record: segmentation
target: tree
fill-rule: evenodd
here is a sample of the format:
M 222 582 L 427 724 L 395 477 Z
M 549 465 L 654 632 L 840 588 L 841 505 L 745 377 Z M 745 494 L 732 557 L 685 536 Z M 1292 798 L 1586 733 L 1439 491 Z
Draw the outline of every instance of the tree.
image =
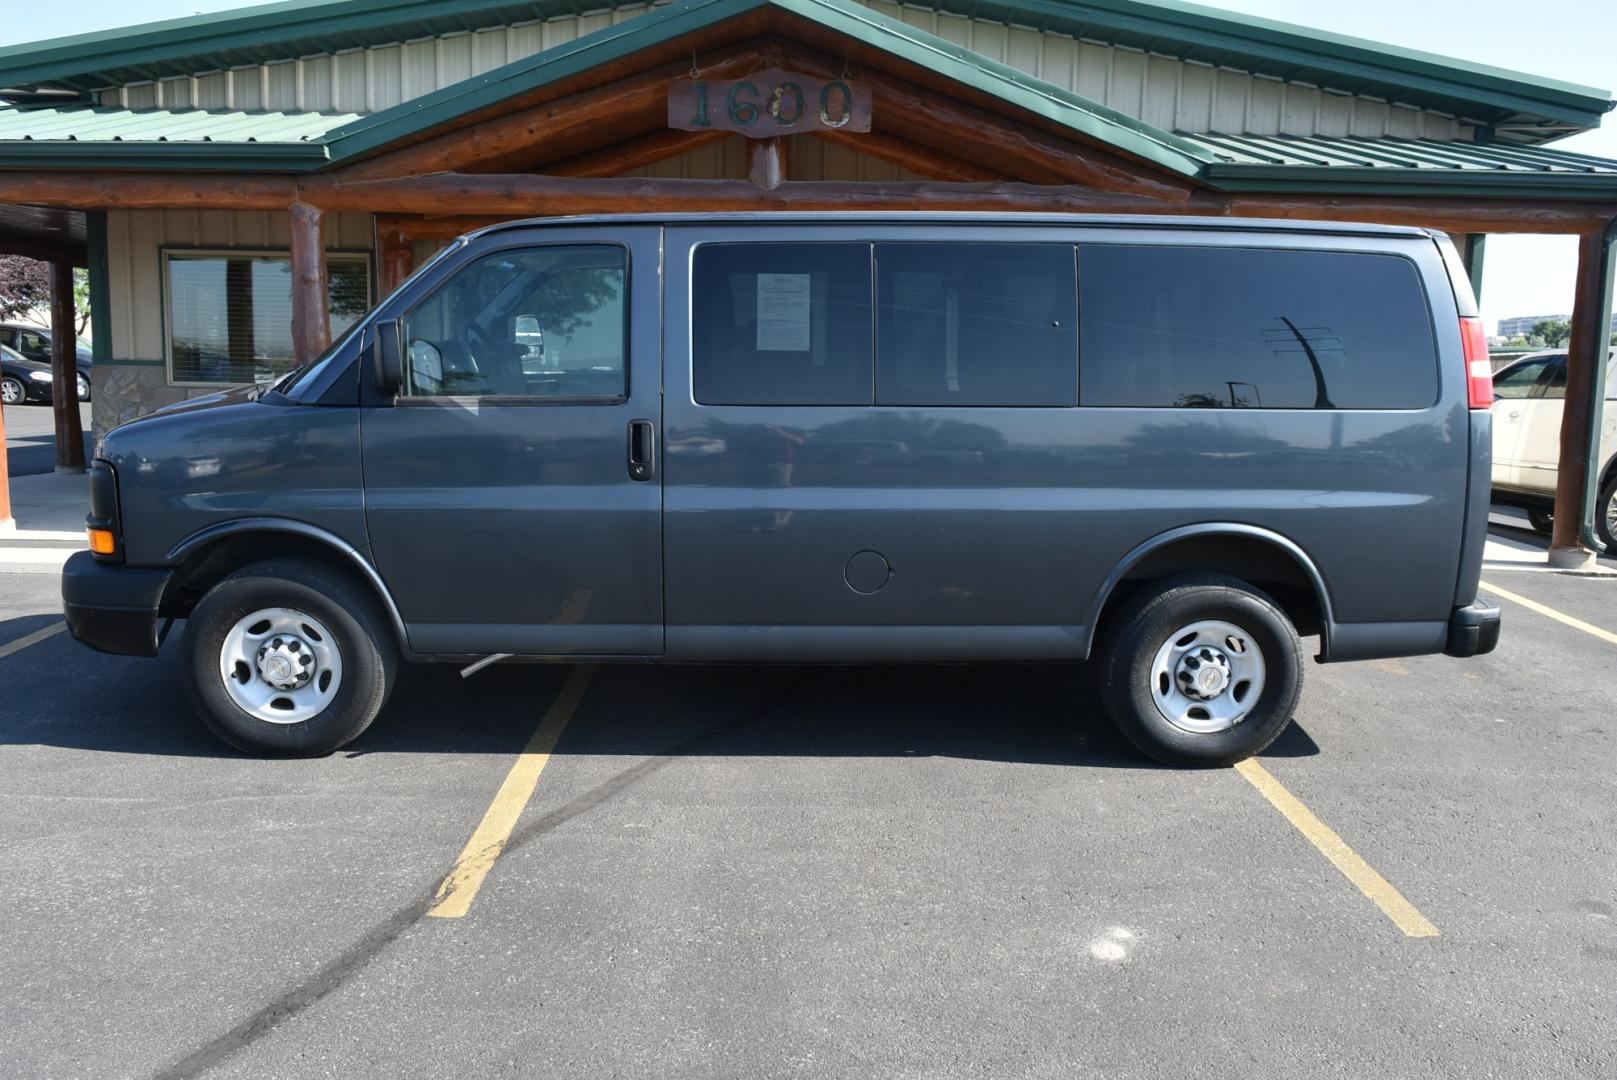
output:
M 0 256 L 0 319 L 14 319 L 49 305 L 50 300 L 49 267 L 46 263 L 17 256 Z
M 0 256 L 0 319 L 7 320 L 23 317 L 32 312 L 48 309 L 50 302 L 49 263 L 16 256 Z M 90 319 L 90 300 L 88 270 L 74 268 L 74 285 L 76 325 L 75 332 L 81 336 Z
M 1563 320 L 1541 320 L 1534 325 L 1533 332 L 1534 336 L 1540 337 L 1547 346 L 1554 348 L 1565 344 L 1570 336 L 1570 323 Z

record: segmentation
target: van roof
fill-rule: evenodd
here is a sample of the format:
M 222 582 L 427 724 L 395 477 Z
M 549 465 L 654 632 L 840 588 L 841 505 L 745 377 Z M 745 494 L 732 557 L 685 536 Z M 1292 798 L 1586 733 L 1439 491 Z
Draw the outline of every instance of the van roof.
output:
M 727 212 L 556 216 L 520 219 L 484 227 L 467 234 L 477 236 L 514 229 L 566 224 L 780 224 L 915 223 L 1016 225 L 1021 226 L 1122 226 L 1162 230 L 1205 230 L 1400 237 L 1432 237 L 1437 231 L 1411 226 L 1277 219 L 1163 215 L 1003 213 L 986 213 L 963 211 L 857 211 L 847 212 L 753 211 Z

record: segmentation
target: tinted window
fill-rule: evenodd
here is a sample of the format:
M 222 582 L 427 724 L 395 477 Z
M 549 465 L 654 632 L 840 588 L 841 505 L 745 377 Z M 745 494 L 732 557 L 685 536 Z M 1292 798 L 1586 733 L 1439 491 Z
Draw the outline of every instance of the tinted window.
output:
M 1436 352 L 1422 284 L 1412 263 L 1395 256 L 1335 252 L 1093 245 L 1080 248 L 1082 402 L 1086 405 L 1127 406 L 1295 408 L 1415 408 L 1429 406 L 1437 396 Z
M 776 243 L 703 245 L 696 250 L 693 269 L 693 382 L 696 401 L 707 404 L 871 404 L 873 379 L 870 247 L 865 244 Z
M 1564 399 L 1566 395 L 1567 371 L 1567 361 L 1565 357 L 1560 357 L 1555 360 L 1549 370 L 1544 383 L 1543 397 L 1551 399 Z
M 404 329 L 408 349 L 404 392 L 412 396 L 490 396 L 597 399 L 619 399 L 626 396 L 626 252 L 614 245 L 544 247 L 497 252 L 462 268 L 405 318 Z
M 878 298 L 876 403 L 888 405 L 1075 405 L 1077 400 L 1076 275 L 1074 248 L 1069 244 L 878 244 L 876 250 Z
M 1522 362 L 1498 374 L 1493 381 L 1494 394 L 1497 399 L 1525 398 L 1530 396 L 1549 363 L 1550 357 Z

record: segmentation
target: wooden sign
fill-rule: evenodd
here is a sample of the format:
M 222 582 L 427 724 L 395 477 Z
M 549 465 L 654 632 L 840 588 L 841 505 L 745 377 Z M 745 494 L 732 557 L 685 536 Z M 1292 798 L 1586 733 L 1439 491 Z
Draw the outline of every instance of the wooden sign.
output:
M 862 132 L 871 131 L 872 99 L 869 86 L 850 79 L 823 80 L 778 69 L 766 69 L 736 80 L 675 80 L 670 86 L 668 100 L 668 127 L 691 131 L 722 130 L 760 139 L 823 130 Z

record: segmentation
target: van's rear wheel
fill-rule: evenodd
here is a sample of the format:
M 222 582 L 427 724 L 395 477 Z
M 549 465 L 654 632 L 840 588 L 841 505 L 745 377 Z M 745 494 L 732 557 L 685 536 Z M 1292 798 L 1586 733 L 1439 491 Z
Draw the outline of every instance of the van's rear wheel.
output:
M 1129 598 L 1106 631 L 1099 658 L 1099 683 L 1106 708 L 1123 734 L 1141 751 L 1169 765 L 1224 766 L 1245 759 L 1265 749 L 1289 725 L 1302 685 L 1302 651 L 1295 629 L 1282 610 L 1267 595 L 1236 579 L 1217 575 L 1195 575 L 1155 583 Z
M 1545 535 L 1552 535 L 1554 526 L 1552 510 L 1531 508 L 1526 511 L 1529 523 L 1534 530 Z
M 249 753 L 279 756 L 325 755 L 353 740 L 371 724 L 385 703 L 399 662 L 392 632 L 371 594 L 344 576 L 318 564 L 299 560 L 278 560 L 248 566 L 224 578 L 203 596 L 187 622 L 184 669 L 190 697 L 205 726 L 227 743 Z

